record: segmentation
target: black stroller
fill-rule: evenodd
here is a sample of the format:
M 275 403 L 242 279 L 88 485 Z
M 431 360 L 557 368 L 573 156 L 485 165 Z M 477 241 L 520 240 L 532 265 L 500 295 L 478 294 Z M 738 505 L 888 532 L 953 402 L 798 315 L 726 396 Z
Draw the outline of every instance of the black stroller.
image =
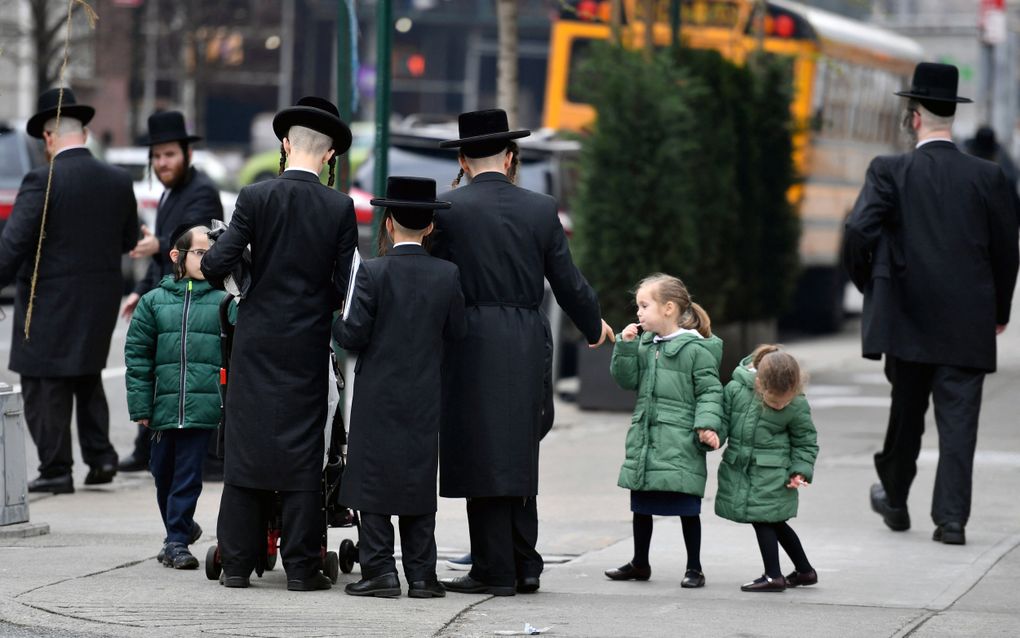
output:
M 322 532 L 320 551 L 322 572 L 335 584 L 340 573 L 350 573 L 359 556 L 356 542 L 345 538 L 340 544 L 337 552 L 328 550 L 328 528 L 355 527 L 360 533 L 360 521 L 357 513 L 339 503 L 339 492 L 345 464 L 344 454 L 347 440 L 347 435 L 343 420 L 342 405 L 337 408 L 331 423 L 331 432 L 326 465 L 322 473 L 322 490 L 326 522 Z M 229 322 L 228 311 L 234 297 L 227 295 L 219 307 L 220 323 L 221 353 L 224 364 L 220 373 L 221 420 L 217 433 L 217 456 L 224 458 L 225 404 L 229 358 L 232 346 L 234 326 Z M 265 571 L 274 569 L 278 558 L 281 536 L 287 533 L 282 528 L 281 502 L 276 498 L 266 521 L 266 552 L 256 563 L 255 572 L 260 578 Z M 217 581 L 223 568 L 218 544 L 208 548 L 206 553 L 205 570 L 208 579 Z M 338 392 L 342 397 L 345 381 L 334 353 L 330 354 Z

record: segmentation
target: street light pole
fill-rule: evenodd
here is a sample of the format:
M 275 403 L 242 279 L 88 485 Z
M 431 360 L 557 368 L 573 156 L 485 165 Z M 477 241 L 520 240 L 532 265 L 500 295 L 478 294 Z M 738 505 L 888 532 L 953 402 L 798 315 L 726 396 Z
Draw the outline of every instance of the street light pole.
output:
M 337 93 L 336 100 L 341 119 L 346 123 L 350 124 L 353 120 L 353 90 L 352 65 L 352 51 L 354 44 L 351 40 L 351 19 L 350 0 L 338 0 L 336 49 L 337 53 Z M 349 192 L 352 178 L 349 154 L 344 154 L 338 161 L 338 173 L 337 188 L 344 192 Z
M 373 193 L 379 197 L 385 196 L 388 170 L 390 96 L 392 12 L 391 0 L 377 0 L 376 33 L 376 75 L 375 118 L 374 167 Z M 375 207 L 373 217 L 373 251 L 377 248 L 383 211 L 382 207 Z

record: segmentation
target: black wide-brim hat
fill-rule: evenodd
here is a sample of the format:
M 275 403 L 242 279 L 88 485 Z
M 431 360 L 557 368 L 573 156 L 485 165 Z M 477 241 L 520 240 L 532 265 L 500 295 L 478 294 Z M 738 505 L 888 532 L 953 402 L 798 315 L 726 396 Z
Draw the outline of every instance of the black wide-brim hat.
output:
M 189 135 L 186 130 L 184 117 L 182 113 L 177 111 L 165 111 L 152 114 L 148 119 L 148 139 L 144 144 L 150 146 L 169 142 L 180 141 L 191 143 L 201 140 L 201 136 Z
M 420 230 L 426 228 L 432 221 L 434 210 L 451 208 L 451 202 L 436 200 L 436 180 L 427 178 L 391 176 L 387 180 L 386 197 L 370 199 L 371 205 L 389 208 L 392 217 L 401 225 L 412 230 Z
M 61 90 L 63 90 L 63 98 L 60 108 L 60 117 L 69 117 L 80 121 L 83 126 L 89 124 L 95 113 L 95 109 L 90 106 L 77 103 L 74 93 L 68 88 L 53 88 L 42 93 L 38 98 L 36 113 L 27 121 L 26 130 L 29 136 L 42 139 L 45 123 L 57 116 L 57 108 Z
M 898 96 L 915 99 L 921 102 L 923 106 L 937 115 L 948 116 L 955 113 L 956 104 L 973 102 L 968 98 L 957 96 L 959 73 L 958 68 L 953 65 L 937 63 L 921 62 L 915 68 L 911 87 L 907 90 L 895 92 Z
M 443 141 L 439 143 L 440 148 L 449 148 L 478 146 L 491 147 L 492 143 L 496 143 L 525 137 L 530 135 L 531 131 L 525 129 L 510 131 L 506 112 L 501 109 L 481 110 L 459 114 L 458 121 L 460 139 Z
M 337 107 L 326 99 L 313 96 L 306 96 L 297 101 L 297 105 L 283 110 L 276 114 L 273 121 L 274 134 L 282 141 L 288 134 L 289 129 L 293 126 L 303 126 L 329 136 L 333 141 L 332 149 L 339 155 L 345 152 L 351 147 L 352 137 L 350 128 L 340 119 Z

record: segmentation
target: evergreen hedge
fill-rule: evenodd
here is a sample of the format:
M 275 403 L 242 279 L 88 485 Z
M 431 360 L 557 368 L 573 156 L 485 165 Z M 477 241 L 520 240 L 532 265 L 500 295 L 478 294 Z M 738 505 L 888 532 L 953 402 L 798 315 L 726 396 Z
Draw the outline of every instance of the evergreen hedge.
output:
M 782 60 L 764 60 L 753 68 L 734 65 L 713 51 L 687 49 L 661 51 L 649 61 L 639 52 L 600 42 L 579 74 L 581 92 L 599 113 L 592 134 L 582 140 L 578 196 L 573 207 L 574 235 L 572 246 L 584 274 L 599 293 L 604 316 L 617 331 L 634 320 L 633 289 L 640 278 L 657 271 L 678 275 L 717 323 L 779 316 L 787 307 L 797 275 L 799 224 L 785 195 L 794 178 L 791 156 L 789 64 Z

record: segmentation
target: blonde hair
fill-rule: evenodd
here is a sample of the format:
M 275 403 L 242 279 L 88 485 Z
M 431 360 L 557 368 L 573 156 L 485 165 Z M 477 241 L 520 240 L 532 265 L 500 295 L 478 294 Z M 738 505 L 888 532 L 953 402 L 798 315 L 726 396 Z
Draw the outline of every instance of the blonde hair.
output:
M 795 391 L 799 393 L 803 390 L 804 378 L 797 361 L 793 356 L 782 350 L 779 345 L 771 344 L 764 344 L 758 346 L 752 353 L 752 365 L 757 371 L 757 379 L 762 393 L 768 393 L 778 395 L 785 395 Z
M 80 120 L 65 115 L 60 118 L 58 129 L 57 122 L 57 118 L 52 118 L 45 122 L 44 126 L 44 130 L 51 133 L 55 133 L 58 137 L 69 134 L 84 134 L 84 126 Z
M 647 286 L 654 299 L 661 304 L 672 302 L 677 305 L 680 313 L 678 324 L 680 328 L 695 330 L 704 337 L 712 336 L 710 318 L 706 311 L 698 304 L 692 301 L 691 297 L 685 285 L 679 278 L 662 273 L 656 273 L 641 280 L 637 286 L 638 290 Z

